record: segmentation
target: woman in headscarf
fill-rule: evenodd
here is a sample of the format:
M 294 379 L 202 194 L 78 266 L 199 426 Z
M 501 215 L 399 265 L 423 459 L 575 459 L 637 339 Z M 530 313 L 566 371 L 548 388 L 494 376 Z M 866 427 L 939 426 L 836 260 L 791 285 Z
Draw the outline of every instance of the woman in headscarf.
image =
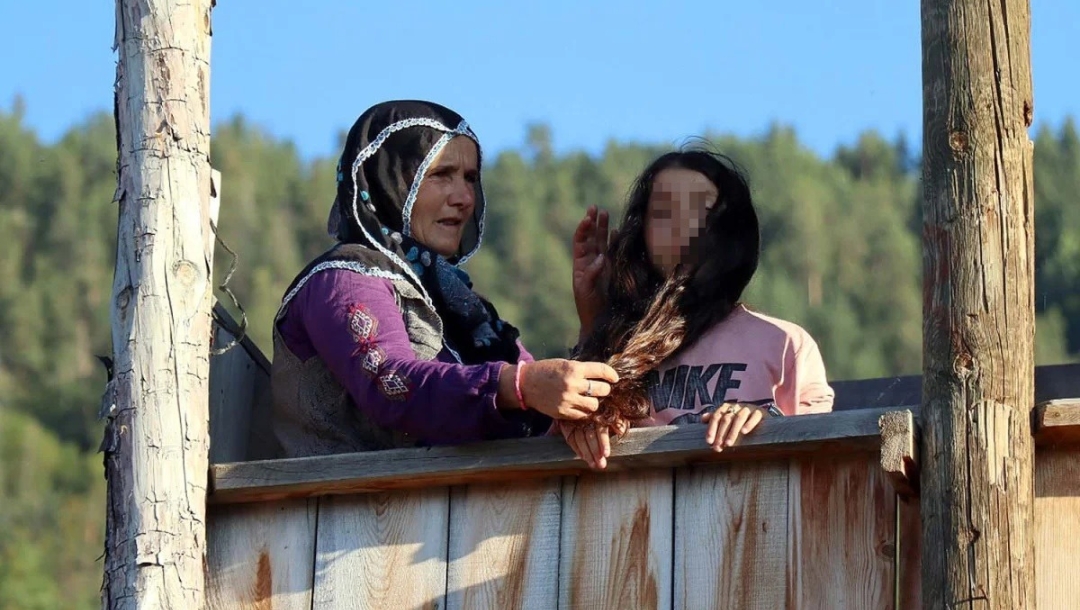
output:
M 407 446 L 449 444 L 545 434 L 553 419 L 582 420 L 598 408 L 598 398 L 606 395 L 618 375 L 607 364 L 557 359 L 534 361 L 518 340 L 518 330 L 500 318 L 493 305 L 474 292 L 468 276 L 458 267 L 479 249 L 484 228 L 485 201 L 481 181 L 481 150 L 474 132 L 458 114 L 442 106 L 421 100 L 379 103 L 362 114 L 349 132 L 337 170 L 337 195 L 327 227 L 338 244 L 308 264 L 288 288 L 275 320 L 272 377 L 275 432 L 286 457 L 375 450 Z

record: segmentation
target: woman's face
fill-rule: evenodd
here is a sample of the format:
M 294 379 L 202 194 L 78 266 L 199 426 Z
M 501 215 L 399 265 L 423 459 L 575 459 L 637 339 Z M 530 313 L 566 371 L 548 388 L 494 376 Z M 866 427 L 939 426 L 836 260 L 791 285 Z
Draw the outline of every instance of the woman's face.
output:
M 471 220 L 476 201 L 476 187 L 479 177 L 478 151 L 474 142 L 466 136 L 457 136 L 452 139 L 433 160 L 421 182 L 411 213 L 410 226 L 412 237 L 444 257 L 450 257 L 458 253 L 465 225 Z
M 705 229 L 707 213 L 718 199 L 718 189 L 704 174 L 691 170 L 679 168 L 670 168 L 660 171 L 654 180 L 645 219 L 645 235 L 647 251 L 654 266 L 666 276 L 674 270 L 677 264 L 686 257 L 695 238 L 699 237 Z

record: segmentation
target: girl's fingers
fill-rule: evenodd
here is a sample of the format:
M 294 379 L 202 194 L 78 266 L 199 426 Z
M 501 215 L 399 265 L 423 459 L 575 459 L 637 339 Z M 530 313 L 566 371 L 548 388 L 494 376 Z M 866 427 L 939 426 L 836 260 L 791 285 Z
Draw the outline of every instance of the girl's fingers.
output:
M 752 414 L 743 427 L 742 432 L 744 434 L 750 434 L 763 419 L 763 412 L 759 409 L 754 409 Z
M 575 258 L 588 255 L 595 247 L 596 237 L 596 212 L 594 207 L 590 207 L 584 218 L 580 222 L 573 236 L 573 254 Z
M 725 440 L 725 444 L 730 447 L 735 443 L 742 429 L 747 422 L 753 411 L 751 409 L 736 407 L 738 409 L 733 416 L 732 421 Z
M 706 433 L 706 443 L 713 446 L 715 440 L 720 423 L 721 423 L 722 415 L 716 412 L 711 412 L 702 418 L 705 422 L 707 417 L 708 427 Z
M 605 259 L 602 250 L 585 270 L 582 278 L 589 282 L 594 282 L 600 275 L 604 268 Z
M 733 405 L 723 405 L 713 416 L 717 421 L 717 429 L 712 444 L 716 451 L 722 451 L 729 430 L 734 419 L 734 415 L 732 411 Z
M 713 446 L 715 450 L 720 451 L 726 446 L 733 446 L 740 435 L 752 432 L 763 419 L 763 413 L 761 409 L 736 405 L 730 405 L 730 411 L 724 411 L 728 406 L 722 406 L 716 411 L 703 414 L 701 421 L 708 424 L 706 432 L 706 444 Z

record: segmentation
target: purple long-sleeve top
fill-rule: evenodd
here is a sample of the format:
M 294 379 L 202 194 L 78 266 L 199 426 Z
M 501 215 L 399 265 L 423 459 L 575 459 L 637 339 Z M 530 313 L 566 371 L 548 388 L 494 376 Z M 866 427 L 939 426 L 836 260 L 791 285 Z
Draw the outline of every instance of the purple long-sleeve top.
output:
M 318 355 L 345 388 L 359 409 L 379 426 L 407 433 L 427 444 L 455 444 L 515 436 L 515 425 L 502 416 L 495 404 L 503 361 L 472 365 L 460 364 L 450 351 L 444 348 L 433 361 L 419 360 L 413 351 L 391 281 L 346 270 L 331 269 L 314 274 L 294 297 L 278 327 L 282 340 L 295 356 L 304 361 Z M 520 344 L 522 361 L 533 361 L 533 357 Z

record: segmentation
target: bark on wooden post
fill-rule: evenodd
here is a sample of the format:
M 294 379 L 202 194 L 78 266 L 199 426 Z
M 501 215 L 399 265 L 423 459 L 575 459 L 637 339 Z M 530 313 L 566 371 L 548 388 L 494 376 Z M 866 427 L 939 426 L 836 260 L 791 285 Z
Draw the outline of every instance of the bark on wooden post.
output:
M 213 240 L 208 223 L 211 189 L 209 106 L 208 102 L 211 0 L 116 0 L 116 46 L 119 53 L 115 97 L 118 156 L 118 247 L 113 290 L 112 327 L 115 378 L 111 381 L 103 407 L 108 420 L 103 445 L 108 483 L 107 530 L 102 601 L 105 608 L 187 610 L 204 607 L 205 503 L 208 462 L 208 376 L 211 327 Z
M 1033 109 L 1030 57 L 1030 8 L 1028 0 L 922 0 L 922 26 L 924 118 L 924 263 L 923 462 L 921 470 L 923 539 L 922 574 L 923 607 L 928 609 L 965 608 L 1014 610 L 1034 608 L 1033 487 L 1033 442 L 1029 420 L 1034 401 L 1034 288 L 1032 145 L 1028 135 Z

